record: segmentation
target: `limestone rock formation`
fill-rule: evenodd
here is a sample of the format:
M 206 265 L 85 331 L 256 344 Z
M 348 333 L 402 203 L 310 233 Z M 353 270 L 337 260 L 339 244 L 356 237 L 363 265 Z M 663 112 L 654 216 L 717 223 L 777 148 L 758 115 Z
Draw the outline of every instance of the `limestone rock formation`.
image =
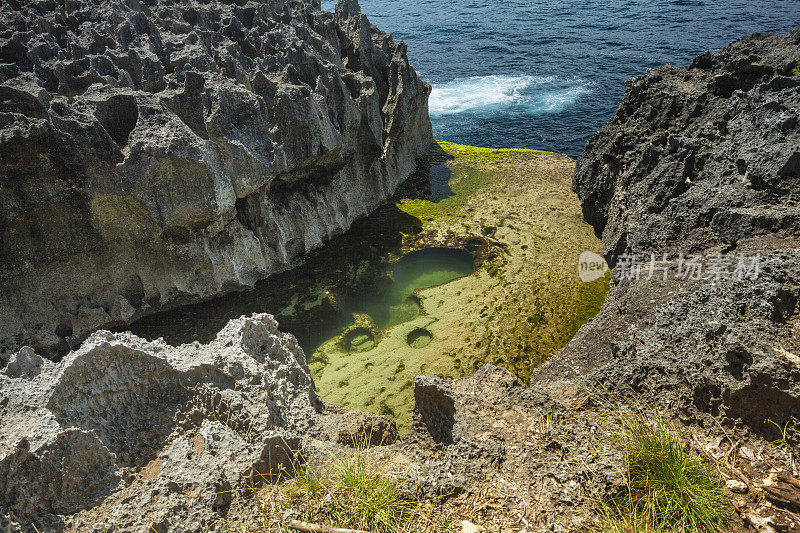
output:
M 282 269 L 383 202 L 433 140 L 426 102 L 430 89 L 409 66 L 405 46 L 371 25 L 354 0 L 341 0 L 334 13 L 321 11 L 318 0 L 109 1 L 85 0 L 65 3 L 46 1 L 0 3 L 0 351 L 7 354 L 29 344 L 44 356 L 63 355 L 98 327 L 123 325 L 153 311 L 241 288 Z
M 10 516 L 15 528 L 34 523 L 39 531 L 81 530 L 118 531 L 204 531 L 220 527 L 237 492 L 292 474 L 294 466 L 323 442 L 326 449 L 370 435 L 380 435 L 387 445 L 398 436 L 394 424 L 383 418 L 326 407 L 317 396 L 304 355 L 293 336 L 279 332 L 277 322 L 269 315 L 255 315 L 231 321 L 210 344 L 172 347 L 161 341 L 149 342 L 127 333 L 97 332 L 57 364 L 42 358 L 27 347 L 12 355 L 10 363 L 0 372 L 0 516 Z
M 559 523 L 562 528 L 553 531 L 580 531 L 593 500 L 620 493 L 624 486 L 622 459 L 612 447 L 613 437 L 606 422 L 587 412 L 578 412 L 553 400 L 536 388 L 526 386 L 509 371 L 486 364 L 472 376 L 456 380 L 443 379 L 436 376 L 416 378 L 414 392 L 415 422 L 412 434 L 403 440 L 398 453 L 415 458 L 407 475 L 416 490 L 431 498 L 462 496 L 491 499 L 505 528 L 493 523 L 492 532 L 524 526 L 530 531 L 552 531 L 533 527 Z M 491 523 L 487 516 L 482 516 L 486 523 Z M 520 517 L 534 522 L 523 522 Z
M 573 187 L 581 199 L 585 216 L 602 238 L 607 261 L 616 265 L 616 278 L 602 312 L 580 331 L 559 357 L 546 364 L 535 378 L 557 392 L 577 372 L 597 371 L 593 376 L 616 390 L 634 390 L 647 399 L 669 405 L 688 422 L 706 423 L 709 414 L 759 436 L 778 438 L 774 424 L 800 425 L 800 136 L 800 77 L 795 70 L 800 59 L 800 28 L 784 36 L 753 35 L 712 54 L 701 54 L 687 68 L 659 67 L 631 81 L 615 118 L 591 139 L 577 164 Z M 678 280 L 677 263 L 681 253 L 688 262 L 695 253 L 702 270 Z M 646 263 L 666 253 L 673 263 L 666 280 L 659 269 L 650 277 Z M 634 255 L 643 263 L 640 276 L 629 268 Z

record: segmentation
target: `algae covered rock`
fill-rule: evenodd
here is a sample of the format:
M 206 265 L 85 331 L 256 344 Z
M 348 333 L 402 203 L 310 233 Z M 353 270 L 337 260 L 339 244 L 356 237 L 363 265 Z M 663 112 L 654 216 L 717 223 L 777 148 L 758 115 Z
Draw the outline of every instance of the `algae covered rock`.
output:
M 45 356 L 62 355 L 100 326 L 121 325 L 158 310 L 245 287 L 287 266 L 382 203 L 433 142 L 426 101 L 431 88 L 420 80 L 407 61 L 406 47 L 371 25 L 354 0 L 341 1 L 334 13 L 322 11 L 315 0 L 187 2 L 172 0 L 138 2 L 81 0 L 64 5 L 47 1 L 1 4 L 0 11 L 0 279 L 0 351 L 9 353 L 28 343 Z

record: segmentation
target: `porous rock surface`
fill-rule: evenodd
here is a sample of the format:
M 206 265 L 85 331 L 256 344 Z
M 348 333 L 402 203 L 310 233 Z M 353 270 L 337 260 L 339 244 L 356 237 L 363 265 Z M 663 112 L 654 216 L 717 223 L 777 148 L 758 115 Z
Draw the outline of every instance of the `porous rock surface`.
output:
M 724 418 L 757 434 L 776 438 L 771 420 L 780 425 L 800 423 L 800 131 L 800 76 L 795 72 L 800 56 L 799 28 L 783 36 L 754 35 L 733 43 L 716 53 L 699 55 L 687 68 L 660 67 L 630 81 L 616 116 L 590 140 L 577 165 L 573 186 L 582 202 L 585 218 L 594 225 L 609 263 L 626 269 L 633 253 L 642 258 L 703 254 L 705 270 L 699 279 L 676 279 L 674 270 L 665 282 L 662 274 L 631 276 L 629 269 L 612 288 L 602 313 L 579 333 L 558 359 L 582 368 L 597 368 L 596 378 L 619 389 L 629 388 L 669 403 L 689 421 L 703 413 Z M 741 257 L 745 259 L 742 275 L 735 274 Z M 564 369 L 556 360 L 550 377 Z M 751 268 L 757 257 L 758 272 Z
M 602 239 L 605 256 L 613 263 L 623 252 L 702 251 L 715 246 L 734 248 L 740 240 L 764 234 L 793 236 L 800 225 L 800 76 L 793 73 L 800 58 L 800 28 L 784 36 L 756 35 L 735 42 L 715 54 L 705 53 L 684 68 L 663 65 L 627 82 L 625 95 L 614 118 L 590 139 L 577 163 L 573 188 L 581 200 L 584 216 Z
M 507 370 L 485 364 L 472 377 L 449 381 L 438 377 L 418 377 L 415 382 L 415 424 L 413 430 L 395 449 L 412 464 L 405 472 L 418 491 L 431 498 L 456 498 L 488 510 L 474 516 L 491 531 L 579 531 L 585 523 L 587 511 L 597 499 L 621 494 L 624 485 L 622 457 L 613 448 L 614 438 L 607 421 L 588 412 L 580 412 L 558 402 L 534 387 L 526 386 Z M 553 526 L 558 529 L 542 529 Z
M 426 101 L 431 88 L 420 80 L 407 61 L 406 47 L 370 24 L 355 0 L 341 0 L 333 13 L 321 11 L 319 0 L 143 0 L 9 1 L 0 2 L 0 352 L 8 354 L 27 344 L 43 356 L 63 355 L 99 327 L 123 325 L 157 310 L 241 288 L 282 269 L 383 202 L 433 141 Z
M 207 531 L 222 528 L 232 502 L 240 492 L 291 474 L 296 465 L 321 450 L 350 444 L 366 433 L 388 444 L 397 437 L 394 424 L 384 418 L 327 407 L 317 396 L 304 355 L 293 336 L 279 332 L 277 323 L 269 314 L 233 319 L 209 345 L 194 344 L 171 347 L 160 340 L 149 342 L 128 333 L 96 332 L 77 349 L 55 364 L 26 347 L 15 353 L 0 375 L 0 521 L 4 531 L 63 531 Z
M 771 468 L 793 469 L 784 451 L 769 442 L 784 437 L 778 427 L 800 429 L 800 140 L 800 76 L 792 72 L 800 63 L 800 29 L 783 36 L 753 35 L 712 54 L 701 54 L 688 68 L 660 67 L 630 81 L 616 116 L 590 140 L 577 163 L 573 187 L 582 202 L 585 219 L 593 225 L 613 270 L 611 289 L 602 310 L 576 334 L 571 342 L 534 372 L 527 388 L 502 370 L 485 366 L 475 376 L 458 380 L 419 377 L 415 385 L 416 424 L 403 452 L 413 458 L 425 491 L 467 494 L 466 501 L 492 502 L 485 512 L 500 532 L 506 527 L 537 531 L 582 531 L 598 497 L 624 490 L 623 466 L 613 446 L 615 434 L 595 394 L 618 394 L 633 404 L 677 422 L 695 448 L 735 462 L 755 480 L 766 478 Z M 646 270 L 651 253 L 661 260 L 665 252 L 674 261 L 680 253 L 703 255 L 703 272 L 698 279 L 677 279 L 675 263 L 666 280 L 658 269 L 651 278 Z M 794 520 L 777 506 L 765 511 L 753 492 L 736 503 L 739 509 L 756 509 L 784 525 Z M 726 276 L 707 270 L 718 257 L 728 257 Z M 746 259 L 742 277 L 735 273 L 740 255 Z M 630 267 L 633 255 L 642 263 L 639 275 Z M 790 430 L 786 434 L 792 445 L 798 445 Z M 758 272 L 752 270 L 752 258 L 758 258 Z M 736 441 L 747 449 L 736 454 Z

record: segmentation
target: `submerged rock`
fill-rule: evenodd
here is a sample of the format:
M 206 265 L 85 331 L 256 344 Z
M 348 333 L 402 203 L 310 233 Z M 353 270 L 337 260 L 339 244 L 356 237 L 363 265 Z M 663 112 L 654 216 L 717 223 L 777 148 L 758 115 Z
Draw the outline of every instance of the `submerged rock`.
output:
M 203 531 L 220 526 L 234 498 L 241 492 L 292 474 L 297 463 L 303 461 L 306 449 L 314 454 L 315 442 L 352 444 L 371 438 L 389 444 L 398 437 L 393 423 L 381 417 L 325 406 L 317 396 L 304 355 L 293 336 L 279 332 L 276 321 L 268 314 L 232 320 L 209 345 L 192 344 L 173 347 L 159 341 L 149 342 L 128 333 L 97 332 L 57 364 L 38 357 L 27 346 L 12 356 L 12 361 L 0 373 L 0 511 L 20 524 L 37 523 L 40 531 L 62 529 L 65 524 L 77 530 L 89 530 L 95 524 L 103 531 Z
M 48 2 L 5 2 L 0 9 L 0 247 L 0 352 L 10 353 L 27 344 L 46 357 L 63 354 L 99 327 L 122 325 L 157 310 L 239 289 L 282 269 L 383 202 L 433 142 L 426 101 L 430 90 L 409 65 L 405 46 L 371 25 L 355 0 L 341 0 L 334 13 L 321 11 L 318 0 L 189 2 L 173 0 L 141 2 L 79 0 L 66 7 Z

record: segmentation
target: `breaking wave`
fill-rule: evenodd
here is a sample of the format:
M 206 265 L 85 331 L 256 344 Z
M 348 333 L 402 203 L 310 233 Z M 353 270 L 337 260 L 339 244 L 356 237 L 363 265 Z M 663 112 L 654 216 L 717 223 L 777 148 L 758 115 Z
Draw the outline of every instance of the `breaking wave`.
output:
M 460 78 L 441 84 L 433 84 L 429 104 L 430 115 L 434 117 L 467 113 L 473 114 L 490 113 L 501 111 L 520 111 L 526 114 L 535 115 L 557 113 L 572 105 L 582 96 L 591 92 L 588 82 L 577 79 L 567 79 L 551 76 L 523 76 L 492 75 Z

